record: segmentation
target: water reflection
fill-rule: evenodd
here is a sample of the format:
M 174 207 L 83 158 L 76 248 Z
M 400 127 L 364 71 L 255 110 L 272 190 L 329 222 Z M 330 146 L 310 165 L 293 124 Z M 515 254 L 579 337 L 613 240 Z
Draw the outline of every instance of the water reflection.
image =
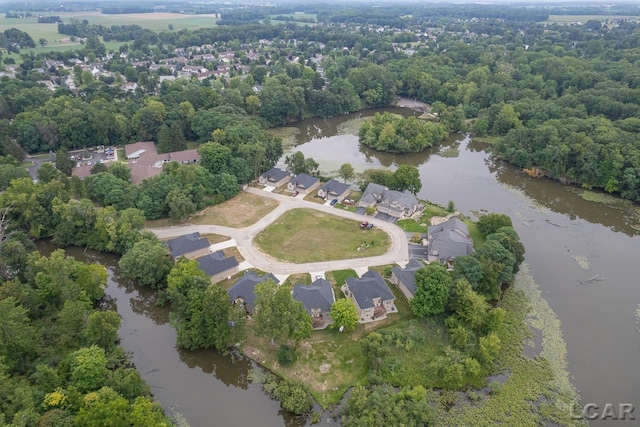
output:
M 203 373 L 211 374 L 227 386 L 233 386 L 244 390 L 248 389 L 250 382 L 248 378 L 248 371 L 256 367 L 252 361 L 244 356 L 234 351 L 231 354 L 225 355 L 216 350 L 197 350 L 193 351 L 181 349 L 177 349 L 181 361 L 185 363 L 190 369 L 199 368 Z

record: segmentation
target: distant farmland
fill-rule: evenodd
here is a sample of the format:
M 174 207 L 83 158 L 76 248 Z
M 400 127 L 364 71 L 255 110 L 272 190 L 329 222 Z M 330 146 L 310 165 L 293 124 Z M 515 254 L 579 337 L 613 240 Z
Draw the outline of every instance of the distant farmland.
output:
M 80 20 L 86 19 L 91 24 L 99 24 L 109 27 L 115 25 L 137 25 L 155 31 L 169 30 L 169 25 L 173 25 L 173 31 L 184 29 L 194 29 L 215 26 L 218 19 L 215 15 L 193 15 L 161 12 L 133 14 L 103 14 L 97 10 L 87 12 L 75 12 L 59 13 L 47 12 L 43 14 L 49 15 L 58 14 L 66 24 L 73 18 Z M 12 28 L 17 28 L 28 33 L 33 39 L 38 47 L 31 49 L 21 49 L 21 53 L 59 51 L 78 48 L 81 44 L 77 42 L 61 43 L 61 39 L 70 38 L 66 35 L 58 34 L 56 23 L 44 24 L 37 23 L 37 17 L 23 18 L 7 18 L 3 16 L 0 19 L 0 31 Z M 110 42 L 106 44 L 108 49 L 116 48 L 126 42 Z M 46 39 L 48 43 L 44 48 L 39 46 L 38 42 L 40 38 Z

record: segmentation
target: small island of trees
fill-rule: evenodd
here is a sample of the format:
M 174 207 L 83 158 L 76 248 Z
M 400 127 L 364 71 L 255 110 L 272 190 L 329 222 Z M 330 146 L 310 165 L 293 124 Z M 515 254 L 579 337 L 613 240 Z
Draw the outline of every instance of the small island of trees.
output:
M 379 151 L 398 153 L 420 152 L 439 143 L 447 136 L 448 132 L 441 124 L 424 121 L 412 116 L 406 118 L 398 117 L 388 112 L 381 114 L 376 113 L 372 120 L 364 122 L 359 131 L 359 137 L 362 144 Z

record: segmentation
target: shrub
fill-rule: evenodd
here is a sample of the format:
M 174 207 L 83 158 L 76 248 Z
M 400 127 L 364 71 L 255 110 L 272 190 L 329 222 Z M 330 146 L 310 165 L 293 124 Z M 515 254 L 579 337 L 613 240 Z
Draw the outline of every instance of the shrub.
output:
M 277 357 L 280 365 L 285 366 L 291 366 L 297 359 L 297 354 L 296 349 L 286 345 L 281 345 L 278 351 Z

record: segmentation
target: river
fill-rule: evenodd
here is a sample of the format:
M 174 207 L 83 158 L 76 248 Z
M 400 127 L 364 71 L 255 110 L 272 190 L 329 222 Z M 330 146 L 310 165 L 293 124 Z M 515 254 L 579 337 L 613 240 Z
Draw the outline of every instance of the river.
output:
M 446 206 L 449 200 L 454 200 L 457 209 L 464 213 L 483 210 L 504 213 L 510 216 L 527 250 L 525 257 L 531 272 L 543 295 L 562 323 L 562 330 L 567 346 L 569 371 L 584 403 L 596 403 L 601 409 L 606 404 L 633 403 L 636 409 L 636 418 L 640 420 L 640 371 L 638 367 L 640 348 L 639 314 L 640 288 L 634 265 L 640 254 L 640 232 L 632 227 L 632 219 L 625 210 L 585 200 L 572 189 L 550 180 L 530 178 L 508 164 L 490 159 L 483 146 L 459 135 L 446 142 L 444 146 L 460 148 L 458 157 L 453 158 L 436 155 L 437 150 L 403 155 L 380 153 L 359 145 L 357 135 L 337 135 L 354 128 L 363 116 L 372 115 L 374 111 L 366 111 L 336 118 L 306 120 L 294 125 L 300 145 L 292 149 L 314 158 L 323 172 L 336 171 L 341 164 L 348 162 L 358 171 L 378 167 L 395 169 L 400 163 L 418 166 L 423 185 L 418 197 Z M 580 285 L 594 276 L 598 279 L 588 284 Z M 407 115 L 406 110 L 392 109 L 396 113 Z M 593 422 L 593 426 L 610 422 Z
M 640 253 L 640 233 L 634 229 L 624 211 L 587 201 L 554 181 L 526 177 L 510 165 L 490 160 L 483 147 L 459 135 L 444 145 L 459 148 L 459 156 L 454 158 L 443 157 L 431 152 L 403 155 L 382 154 L 360 147 L 356 136 L 351 134 L 363 116 L 374 114 L 372 110 L 335 118 L 305 120 L 294 125 L 299 145 L 294 148 L 315 159 L 324 173 L 335 171 L 343 162 L 351 163 L 358 172 L 371 167 L 396 167 L 400 164 L 411 164 L 419 168 L 423 184 L 419 197 L 445 205 L 451 199 L 463 213 L 482 210 L 501 212 L 510 216 L 527 250 L 526 259 L 543 296 L 560 319 L 567 346 L 569 368 L 584 403 L 635 403 L 640 418 L 640 371 L 637 367 L 640 343 L 636 311 L 640 302 L 640 290 L 632 265 Z M 106 264 L 109 275 L 107 293 L 109 301 L 122 317 L 120 335 L 123 346 L 132 353 L 134 362 L 156 397 L 169 413 L 180 413 L 193 426 L 297 426 L 305 424 L 305 420 L 285 413 L 256 386 L 247 382 L 247 371 L 254 365 L 242 356 L 224 356 L 214 351 L 185 351 L 177 349 L 174 329 L 169 325 L 169 310 L 155 306 L 152 292 L 119 277 L 115 257 L 70 247 L 68 253 L 82 260 Z M 602 280 L 584 286 L 579 283 L 597 275 Z M 407 109 L 390 109 L 396 113 L 407 114 Z

